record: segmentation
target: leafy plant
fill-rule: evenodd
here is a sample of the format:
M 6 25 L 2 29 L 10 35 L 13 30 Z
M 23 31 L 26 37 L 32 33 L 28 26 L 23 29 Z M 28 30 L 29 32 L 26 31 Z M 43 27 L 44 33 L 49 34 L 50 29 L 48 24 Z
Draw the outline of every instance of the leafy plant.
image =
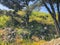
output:
M 10 19 L 10 17 L 5 15 L 1 15 L 3 16 L 0 16 L 0 28 L 3 27 L 5 27 L 7 23 Z

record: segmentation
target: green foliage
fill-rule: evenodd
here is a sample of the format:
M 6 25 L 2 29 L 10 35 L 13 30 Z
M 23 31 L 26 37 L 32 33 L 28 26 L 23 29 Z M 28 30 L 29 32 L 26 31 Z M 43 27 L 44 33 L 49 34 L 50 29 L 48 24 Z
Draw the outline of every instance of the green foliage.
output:
M 22 18 L 16 17 L 13 18 L 20 22 L 21 25 L 19 26 L 16 25 L 16 21 L 11 19 L 11 17 L 10 16 L 2 15 L 0 17 L 0 28 L 3 27 L 9 27 L 7 26 L 13 27 L 14 26 L 17 31 L 17 33 L 18 35 L 23 34 L 24 35 L 25 33 L 25 36 L 22 37 L 26 39 L 26 35 L 27 37 L 28 38 L 29 38 L 33 36 L 34 35 L 38 36 L 39 38 L 41 35 L 46 37 L 43 39 L 47 39 L 48 37 L 48 40 L 53 38 L 52 35 L 55 33 L 53 33 L 55 29 L 54 26 L 54 22 L 51 16 L 49 16 L 51 15 L 46 13 L 35 11 L 32 12 L 29 18 L 29 29 L 25 28 L 25 25 L 23 25 L 24 23 L 25 17 L 24 19 L 25 13 L 26 12 L 20 11 L 20 14 L 19 12 L 17 13 L 22 15 L 19 15 L 23 17 L 23 21 Z M 51 37 L 49 38 L 50 35 L 47 36 L 47 34 L 52 34 Z M 46 27 L 47 27 L 47 29 L 43 29 Z M 18 25 L 20 24 L 18 23 L 17 23 Z M 15 23 L 15 24 L 14 25 L 14 23 Z M 21 28 L 21 26 L 22 26 L 22 27 Z M 20 28 L 17 28 L 18 27 Z M 45 34 L 44 35 L 44 33 L 45 33 Z M 28 34 L 28 35 L 27 36 L 27 34 Z
M 49 35 L 49 33 L 53 35 L 54 34 L 53 31 L 55 30 L 54 26 L 54 22 L 51 16 L 49 15 L 51 14 L 41 12 L 35 11 L 33 11 L 30 16 L 29 19 L 29 29 L 27 29 L 23 28 L 25 29 L 21 28 L 17 29 L 18 34 L 24 33 L 23 32 L 28 30 L 30 33 L 30 35 L 36 35 L 38 36 L 43 35 L 47 37 L 44 38 L 48 37 L 49 36 L 46 36 L 48 33 Z M 21 13 L 20 11 L 21 16 L 24 16 L 25 13 L 22 11 Z M 44 29 L 44 27 L 47 27 L 47 30 Z M 44 33 L 45 33 L 47 34 L 45 35 L 44 35 Z M 47 33 L 45 32 L 46 31 L 47 31 Z M 19 13 L 19 12 L 18 11 L 18 13 Z M 25 18 L 24 17 L 24 19 L 25 19 Z M 24 21 L 23 20 L 23 22 L 24 22 Z M 50 39 L 51 38 L 49 38 L 49 39 Z
M 10 19 L 10 17 L 5 15 L 1 15 L 3 16 L 0 16 L 0 28 L 3 27 L 5 27 L 8 22 Z
M 37 11 L 33 11 L 30 16 L 29 18 L 29 22 L 36 21 L 38 23 L 40 23 L 48 25 L 54 25 L 54 22 L 50 14 L 42 12 Z M 23 17 L 27 14 L 24 14 L 27 12 L 21 11 L 16 12 L 21 16 Z M 58 16 L 55 17 L 58 19 Z
M 49 25 L 54 24 L 54 22 L 50 14 L 45 13 L 41 12 L 37 12 L 39 11 L 35 12 L 37 11 L 33 12 L 32 13 L 30 17 L 30 21 L 29 19 L 30 22 L 34 21 L 38 21 L 36 22 L 44 24 Z

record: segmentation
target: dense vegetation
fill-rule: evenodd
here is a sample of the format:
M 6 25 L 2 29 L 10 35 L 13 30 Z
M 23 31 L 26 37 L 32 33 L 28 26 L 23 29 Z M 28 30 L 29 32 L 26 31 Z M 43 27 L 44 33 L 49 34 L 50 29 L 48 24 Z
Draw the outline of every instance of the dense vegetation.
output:
M 50 40 L 54 38 L 58 38 L 60 35 L 60 8 L 59 10 L 60 6 L 60 1 L 58 0 L 45 0 L 47 1 L 43 0 L 0 0 L 0 4 L 1 4 L 9 8 L 10 9 L 12 9 L 8 11 L 6 10 L 0 10 L 0 36 L 1 40 L 0 41 L 1 43 L 0 44 L 3 45 L 28 45 L 29 42 L 29 45 L 40 45 L 40 43 L 35 44 L 34 42 L 40 42 L 42 40 L 46 40 L 42 42 L 44 42 L 48 40 Z M 41 7 L 45 7 L 49 13 L 40 12 Z M 57 10 L 55 10 L 55 5 L 56 7 Z
M 24 17 L 26 13 L 24 11 L 18 11 L 17 13 L 18 13 L 18 15 L 20 15 L 22 18 L 20 18 L 17 16 L 17 17 L 14 17 L 14 19 L 12 19 L 12 17 L 8 15 L 11 15 L 12 12 L 9 11 L 4 11 L 2 9 L 3 13 L 1 13 L 1 15 L 0 15 L 0 29 L 2 30 L 0 31 L 0 36 L 2 36 L 2 37 L 0 37 L 0 38 L 2 38 L 0 41 L 3 40 L 3 38 L 6 38 L 4 40 L 6 39 L 8 42 L 6 42 L 6 43 L 9 43 L 9 44 L 16 41 L 15 39 L 17 39 L 18 42 L 20 40 L 21 42 L 23 42 L 22 44 L 24 43 L 24 39 L 26 43 L 28 41 L 32 45 L 30 41 L 34 40 L 33 41 L 39 41 L 39 40 L 51 40 L 52 38 L 56 38 L 55 34 L 56 35 L 56 32 L 55 32 L 55 26 L 54 26 L 54 22 L 51 16 L 50 16 L 50 14 L 47 13 L 44 13 L 44 12 L 33 11 L 30 16 L 29 18 L 29 28 L 26 27 L 26 25 L 24 23 L 25 21 L 24 19 L 26 18 Z M 9 36 L 12 36 L 9 38 Z M 45 42 L 45 41 L 42 41 L 42 42 Z M 4 12 L 6 12 L 5 14 Z M 9 31 L 9 30 L 11 30 Z M 5 32 L 3 33 L 3 32 Z M 15 34 L 17 34 L 15 35 Z M 11 40 L 11 39 L 13 39 Z M 9 13 L 8 13 L 9 12 Z M 8 30 L 8 31 L 7 30 Z M 11 32 L 10 31 L 11 31 Z M 10 33 L 9 32 L 10 32 Z M 13 33 L 12 33 L 13 32 Z M 5 42 L 4 42 L 5 43 Z M 4 44 L 3 45 L 4 45 Z M 38 45 L 38 44 L 37 44 Z

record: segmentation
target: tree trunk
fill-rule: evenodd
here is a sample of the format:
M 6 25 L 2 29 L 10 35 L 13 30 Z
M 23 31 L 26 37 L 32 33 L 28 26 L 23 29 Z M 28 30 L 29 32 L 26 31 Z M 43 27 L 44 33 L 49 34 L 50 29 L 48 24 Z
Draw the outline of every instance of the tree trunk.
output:
M 55 18 L 54 21 L 55 27 L 56 31 L 55 29 L 57 35 L 59 36 L 59 35 L 60 31 L 59 33 L 60 27 L 59 29 L 59 24 Z
M 29 14 L 27 14 L 26 17 L 26 28 L 30 27 L 29 26 Z
M 59 27 L 60 29 L 60 13 L 58 16 Z

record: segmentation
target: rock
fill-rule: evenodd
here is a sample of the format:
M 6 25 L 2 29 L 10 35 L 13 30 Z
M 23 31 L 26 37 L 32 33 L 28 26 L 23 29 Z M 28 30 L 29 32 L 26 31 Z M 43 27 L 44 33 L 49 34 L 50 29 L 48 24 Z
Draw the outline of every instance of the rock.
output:
M 35 36 L 33 36 L 30 38 L 34 41 L 38 42 L 40 40 L 39 37 Z

